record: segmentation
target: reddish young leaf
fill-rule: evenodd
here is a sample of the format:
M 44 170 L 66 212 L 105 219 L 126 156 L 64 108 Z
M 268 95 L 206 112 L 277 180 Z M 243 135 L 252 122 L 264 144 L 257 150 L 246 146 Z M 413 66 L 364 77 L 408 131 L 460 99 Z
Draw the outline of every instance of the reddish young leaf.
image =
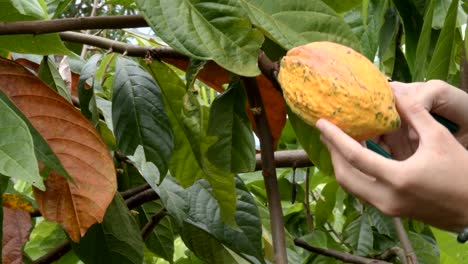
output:
M 31 218 L 29 213 L 25 211 L 17 209 L 11 209 L 3 206 L 3 220 L 2 259 L 2 264 L 19 264 L 23 263 L 23 256 L 22 249 L 24 245 L 28 240 L 30 231 L 32 224 Z
M 276 146 L 277 141 L 281 135 L 282 130 L 286 122 L 286 108 L 283 97 L 274 87 L 272 83 L 263 75 L 260 75 L 256 77 L 260 90 L 272 135 Z M 205 83 L 207 85 L 219 92 L 223 92 L 224 90 L 222 86 L 229 82 L 229 72 L 212 61 L 209 61 L 198 75 L 198 79 Z M 175 66 L 180 69 L 186 70 L 189 62 L 185 59 L 163 58 L 162 60 L 165 62 Z M 256 131 L 255 123 L 249 106 L 247 106 L 247 112 L 253 128 Z
M 112 200 L 117 188 L 115 170 L 113 161 L 107 148 L 93 126 L 73 106 L 57 93 L 20 65 L 5 59 L 0 59 L 0 88 L 24 114 L 47 142 L 60 160 L 62 164 L 75 181 L 76 185 L 69 182 L 63 177 L 53 171 L 45 183 L 47 190 L 43 192 L 35 189 L 34 193 L 40 211 L 47 220 L 60 223 L 74 241 L 78 241 L 94 223 L 101 222 L 108 206 Z

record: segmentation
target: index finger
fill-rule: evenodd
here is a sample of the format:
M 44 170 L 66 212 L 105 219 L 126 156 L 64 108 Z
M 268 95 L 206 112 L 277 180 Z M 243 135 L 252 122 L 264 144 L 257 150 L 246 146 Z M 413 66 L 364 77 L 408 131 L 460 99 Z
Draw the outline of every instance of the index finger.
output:
M 391 179 L 392 171 L 394 171 L 397 165 L 397 161 L 391 160 L 383 157 L 364 147 L 333 124 L 323 119 L 319 119 L 316 124 L 316 127 L 321 131 L 322 135 L 328 143 L 333 145 L 334 148 L 340 152 L 347 162 L 360 171 L 375 178 L 387 181 Z

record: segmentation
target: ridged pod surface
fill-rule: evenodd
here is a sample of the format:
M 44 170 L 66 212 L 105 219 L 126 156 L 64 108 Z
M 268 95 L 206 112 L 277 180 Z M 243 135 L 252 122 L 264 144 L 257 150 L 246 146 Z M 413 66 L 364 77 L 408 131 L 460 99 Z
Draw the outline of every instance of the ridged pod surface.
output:
M 285 100 L 292 111 L 304 120 L 308 124 L 313 126 L 319 118 L 325 118 L 339 127 L 356 140 L 363 140 L 392 131 L 400 126 L 400 118 L 396 109 L 394 96 L 386 78 L 373 63 L 361 54 L 346 46 L 331 42 L 321 41 L 323 42 L 315 42 L 293 48 L 282 58 L 278 75 L 278 80 L 283 90 Z

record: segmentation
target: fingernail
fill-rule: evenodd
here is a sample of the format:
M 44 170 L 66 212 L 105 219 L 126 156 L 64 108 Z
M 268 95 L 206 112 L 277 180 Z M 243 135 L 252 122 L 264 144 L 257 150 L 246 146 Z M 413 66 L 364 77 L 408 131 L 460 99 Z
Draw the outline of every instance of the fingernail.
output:
M 321 131 L 323 130 L 325 123 L 323 122 L 326 122 L 322 119 L 319 119 L 316 123 L 315 125 L 317 129 L 319 129 Z

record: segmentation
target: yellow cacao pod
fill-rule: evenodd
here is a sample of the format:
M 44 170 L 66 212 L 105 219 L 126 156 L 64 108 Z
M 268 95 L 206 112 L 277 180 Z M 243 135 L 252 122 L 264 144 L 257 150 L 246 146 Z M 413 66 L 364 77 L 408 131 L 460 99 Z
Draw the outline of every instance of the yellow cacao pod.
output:
M 396 109 L 394 96 L 386 78 L 373 63 L 361 54 L 350 48 L 336 43 L 322 41 L 324 42 L 315 42 L 293 48 L 281 59 L 278 80 L 283 90 L 284 98 L 290 109 L 308 124 L 313 126 L 319 118 L 324 118 L 338 126 L 345 132 L 357 140 L 363 140 L 392 131 L 400 126 L 400 118 Z

